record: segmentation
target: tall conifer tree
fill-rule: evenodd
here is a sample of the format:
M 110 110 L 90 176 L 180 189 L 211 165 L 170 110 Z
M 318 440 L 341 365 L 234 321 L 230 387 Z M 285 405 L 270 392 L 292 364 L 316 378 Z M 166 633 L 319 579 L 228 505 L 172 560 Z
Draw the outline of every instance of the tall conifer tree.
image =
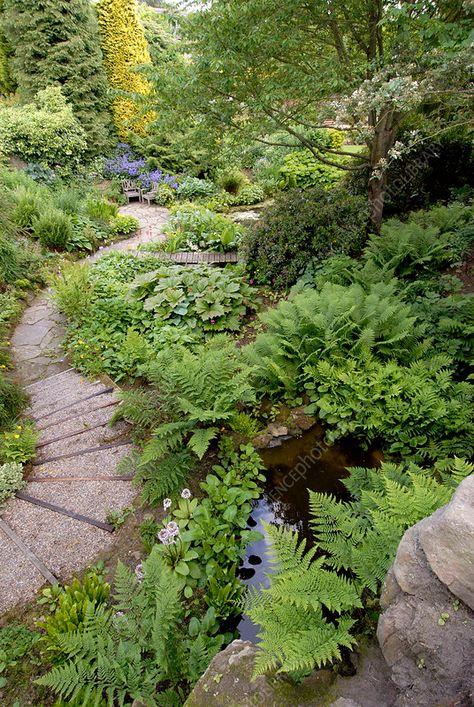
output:
M 4 9 L 1 26 L 14 52 L 10 61 L 21 99 L 29 100 L 40 90 L 52 85 L 60 85 L 81 124 L 86 131 L 90 152 L 100 152 L 108 141 L 111 123 L 108 108 L 107 83 L 103 65 L 95 13 L 88 0 L 3 0 Z
M 143 28 L 137 16 L 137 0 L 100 0 L 97 6 L 101 39 L 107 76 L 110 84 L 117 94 L 113 102 L 114 121 L 120 136 L 125 140 L 130 133 L 143 134 L 153 115 L 141 113 L 132 94 L 145 95 L 150 93 L 151 86 L 145 77 L 136 72 L 136 68 L 151 63 L 150 52 Z

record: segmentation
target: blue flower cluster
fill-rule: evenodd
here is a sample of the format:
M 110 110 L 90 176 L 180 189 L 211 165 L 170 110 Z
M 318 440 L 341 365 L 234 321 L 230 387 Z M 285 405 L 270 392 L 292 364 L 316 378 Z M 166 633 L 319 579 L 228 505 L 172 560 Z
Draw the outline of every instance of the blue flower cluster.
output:
M 169 186 L 175 191 L 178 187 L 178 183 L 175 176 L 164 173 L 158 169 L 151 171 L 146 169 L 146 159 L 135 156 L 129 145 L 125 143 L 119 143 L 113 157 L 106 161 L 104 168 L 104 175 L 108 178 L 135 179 L 143 189 L 151 189 L 154 184 L 165 184 Z

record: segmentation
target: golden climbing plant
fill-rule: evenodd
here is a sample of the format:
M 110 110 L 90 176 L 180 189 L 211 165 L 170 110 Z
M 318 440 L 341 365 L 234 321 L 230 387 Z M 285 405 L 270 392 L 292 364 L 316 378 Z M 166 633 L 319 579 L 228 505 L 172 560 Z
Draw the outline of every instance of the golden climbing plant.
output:
M 146 95 L 150 93 L 151 87 L 148 81 L 135 70 L 140 65 L 151 64 L 151 59 L 143 28 L 137 16 L 137 0 L 100 0 L 97 6 L 98 19 L 106 73 L 111 87 L 120 92 Z M 113 100 L 112 107 L 115 125 L 121 138 L 125 140 L 130 133 L 143 134 L 147 125 L 154 117 L 150 114 L 142 115 L 135 100 L 130 96 L 119 95 Z

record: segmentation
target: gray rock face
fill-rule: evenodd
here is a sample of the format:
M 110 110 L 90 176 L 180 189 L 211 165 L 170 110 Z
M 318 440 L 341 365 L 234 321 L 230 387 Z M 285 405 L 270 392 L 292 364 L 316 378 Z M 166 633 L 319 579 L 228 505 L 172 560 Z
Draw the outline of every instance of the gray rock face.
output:
M 432 570 L 437 576 L 450 590 L 456 596 L 474 610 L 474 475 L 463 480 L 449 504 L 430 517 L 424 525 L 420 535 L 421 545 Z
M 381 599 L 383 612 L 379 621 L 377 635 L 384 657 L 391 669 L 391 678 L 400 691 L 397 706 L 430 707 L 453 704 L 466 705 L 473 704 L 474 696 L 474 613 L 464 599 L 470 600 L 474 589 L 473 563 L 474 543 L 473 523 L 474 477 L 464 480 L 449 504 L 408 530 L 400 543 L 394 563 L 387 576 Z

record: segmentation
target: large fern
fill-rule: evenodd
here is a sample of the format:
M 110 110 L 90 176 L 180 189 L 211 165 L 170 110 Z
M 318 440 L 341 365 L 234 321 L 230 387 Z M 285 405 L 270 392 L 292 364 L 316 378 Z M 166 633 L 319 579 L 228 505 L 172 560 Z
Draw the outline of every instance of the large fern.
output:
M 411 463 L 407 465 L 383 464 L 381 469 L 354 468 L 344 482 L 354 498 L 350 501 L 339 501 L 330 495 L 310 491 L 310 508 L 315 545 L 307 552 L 305 540 L 300 541 L 296 533 L 286 528 L 265 525 L 271 544 L 270 550 L 272 573 L 268 575 L 269 587 L 251 590 L 247 603 L 247 611 L 252 621 L 261 626 L 259 650 L 255 665 L 256 677 L 269 670 L 292 672 L 308 670 L 340 658 L 340 646 L 350 647 L 355 642 L 350 633 L 354 625 L 353 610 L 362 606 L 361 598 L 368 591 L 377 592 L 395 555 L 398 544 L 406 529 L 448 502 L 459 482 L 474 471 L 474 464 L 458 459 L 441 461 L 430 469 L 423 469 Z
M 377 282 L 365 290 L 363 286 L 357 283 L 347 286 L 327 282 L 320 291 L 308 290 L 296 295 L 289 301 L 282 301 L 277 308 L 268 310 L 261 316 L 267 330 L 258 336 L 255 342 L 246 348 L 247 359 L 255 368 L 254 378 L 257 386 L 266 392 L 285 392 L 289 394 L 301 392 L 305 367 L 324 359 L 349 355 L 364 358 L 370 353 L 384 360 L 395 358 L 401 361 L 410 361 L 420 356 L 424 349 L 419 342 L 423 332 L 416 322 L 410 306 L 401 302 L 396 292 L 396 283 Z
M 324 558 L 314 559 L 315 549 L 305 552 L 305 541 L 299 541 L 297 534 L 289 529 L 263 524 L 270 539 L 274 568 L 279 571 L 269 575 L 270 584 L 268 588 L 250 592 L 247 603 L 247 612 L 254 623 L 261 625 L 259 652 L 255 665 L 254 675 L 258 676 L 271 669 L 276 669 L 280 672 L 294 672 L 323 665 L 341 657 L 340 646 L 350 647 L 355 641 L 349 632 L 354 622 L 346 612 L 361 605 L 357 592 L 349 580 L 323 568 Z M 340 616 L 330 621 L 324 608 Z
M 222 644 L 222 637 L 207 638 L 201 631 L 194 642 L 187 637 L 183 628 L 184 610 L 181 599 L 181 582 L 170 572 L 157 551 L 153 551 L 143 566 L 143 580 L 139 582 L 134 574 L 122 564 L 118 564 L 115 580 L 115 606 L 111 608 L 88 606 L 82 630 L 63 634 L 58 638 L 64 661 L 36 682 L 51 689 L 69 704 L 88 706 L 105 704 L 109 707 L 128 704 L 135 699 L 150 706 L 182 704 L 181 686 L 194 684 L 198 671 L 203 671 Z
M 150 440 L 146 443 L 140 463 L 146 465 L 159 460 L 169 452 L 178 449 L 185 442 L 200 460 L 218 434 L 220 426 L 231 419 L 240 405 L 255 402 L 255 392 L 250 383 L 250 368 L 242 360 L 238 350 L 224 337 L 214 337 L 208 344 L 197 347 L 192 352 L 181 346 L 170 347 L 159 354 L 147 370 L 147 376 L 158 393 L 162 404 L 161 410 L 169 419 L 153 429 Z

